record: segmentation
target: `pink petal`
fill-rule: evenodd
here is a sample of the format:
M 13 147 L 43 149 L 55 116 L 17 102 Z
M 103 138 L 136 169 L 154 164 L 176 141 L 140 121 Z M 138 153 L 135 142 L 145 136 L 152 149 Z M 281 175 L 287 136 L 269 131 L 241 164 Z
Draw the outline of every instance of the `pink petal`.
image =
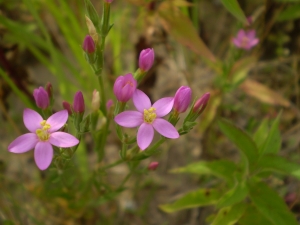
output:
M 70 147 L 77 145 L 79 142 L 79 140 L 70 134 L 63 132 L 55 132 L 50 135 L 49 141 L 52 145 L 63 148 Z
M 158 118 L 153 121 L 152 125 L 157 132 L 164 136 L 168 138 L 174 139 L 179 138 L 179 134 L 176 129 L 172 124 L 165 120 L 160 118 Z
M 172 97 L 167 97 L 158 100 L 154 103 L 152 107 L 154 107 L 156 110 L 156 114 L 158 117 L 162 117 L 166 115 L 172 110 L 174 103 L 174 98 Z
M 151 124 L 143 123 L 138 130 L 137 137 L 137 143 L 141 150 L 144 150 L 149 146 L 153 139 L 154 135 L 154 130 Z
M 237 38 L 238 40 L 242 40 L 244 36 L 245 38 L 246 34 L 245 31 L 241 29 L 241 30 L 238 31 Z
M 246 35 L 250 40 L 255 38 L 256 34 L 256 31 L 254 30 L 249 30 Z
M 41 128 L 41 126 L 40 122 L 44 121 L 43 120 L 42 116 L 35 111 L 27 108 L 28 109 L 24 109 L 23 114 L 23 120 L 26 127 L 30 132 L 35 133 L 36 130 L 40 128 Z
M 47 119 L 47 123 L 50 124 L 51 128 L 49 129 L 49 133 L 55 132 L 56 131 L 62 127 L 66 122 L 68 118 L 68 114 L 67 110 L 62 110 L 52 115 Z
M 151 102 L 149 98 L 145 93 L 138 89 L 137 88 L 133 95 L 133 102 L 137 110 L 142 113 L 144 112 L 144 109 L 149 109 L 151 106 Z
M 38 142 L 35 148 L 34 152 L 34 156 L 36 164 L 40 170 L 44 170 L 48 168 L 51 163 L 53 156 L 53 149 L 50 143 L 48 142 Z
M 139 126 L 144 122 L 143 117 L 143 113 L 136 111 L 125 111 L 115 116 L 115 118 L 114 119 L 117 124 L 124 127 L 128 127 L 131 128 Z
M 39 140 L 36 134 L 34 133 L 26 133 L 28 134 L 24 134 L 15 139 L 8 147 L 8 151 L 15 153 L 23 153 L 28 151 L 34 148 L 38 142 Z
M 235 46 L 240 48 L 241 46 L 241 41 L 239 39 L 235 38 L 234 37 L 232 41 Z
M 259 40 L 260 39 L 256 38 L 252 40 L 250 40 L 252 41 L 248 44 L 252 47 L 258 44 Z

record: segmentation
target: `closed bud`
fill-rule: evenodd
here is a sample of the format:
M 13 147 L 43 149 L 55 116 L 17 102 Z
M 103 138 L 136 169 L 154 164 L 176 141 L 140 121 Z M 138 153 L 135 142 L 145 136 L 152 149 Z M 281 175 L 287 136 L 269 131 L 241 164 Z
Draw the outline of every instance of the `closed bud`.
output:
M 132 98 L 133 94 L 136 89 L 137 85 L 137 81 L 133 78 L 132 74 L 129 73 L 124 76 L 119 76 L 116 80 L 114 84 L 113 91 L 118 101 L 122 102 L 126 102 L 130 100 Z
M 38 87 L 40 88 L 35 89 L 33 93 L 34 98 L 37 106 L 42 109 L 45 110 L 49 105 L 49 97 L 47 91 L 42 87 Z
M 108 111 L 110 110 L 113 104 L 113 100 L 111 99 L 109 99 L 106 104 L 106 107 Z
M 207 104 L 210 97 L 210 93 L 205 93 L 203 96 L 196 101 L 193 108 L 193 112 L 198 114 L 199 115 L 203 112 Z
M 95 52 L 96 46 L 95 48 L 95 43 L 93 39 L 90 35 L 86 35 L 86 36 L 83 42 L 82 48 L 86 53 L 91 54 Z
M 190 102 L 191 102 L 192 92 L 190 87 L 186 86 L 181 86 L 177 91 L 174 98 L 174 103 L 173 107 L 176 112 L 181 113 L 185 112 L 189 106 Z
M 85 110 L 85 107 L 83 95 L 81 91 L 79 91 L 75 93 L 73 104 L 73 109 L 74 113 L 78 113 L 83 114 Z
M 148 170 L 151 171 L 152 171 L 156 170 L 159 165 L 159 163 L 157 162 L 151 162 L 148 166 Z
M 71 117 L 72 113 L 72 108 L 71 104 L 66 101 L 63 101 L 62 104 L 63 108 L 67 110 L 68 111 L 68 115 L 70 115 Z
M 94 111 L 98 111 L 100 107 L 100 95 L 98 91 L 96 90 L 93 91 L 92 100 L 92 110 Z
M 141 51 L 139 58 L 139 68 L 143 71 L 148 71 L 152 66 L 154 62 L 154 50 L 151 48 L 147 48 L 149 49 L 145 49 Z

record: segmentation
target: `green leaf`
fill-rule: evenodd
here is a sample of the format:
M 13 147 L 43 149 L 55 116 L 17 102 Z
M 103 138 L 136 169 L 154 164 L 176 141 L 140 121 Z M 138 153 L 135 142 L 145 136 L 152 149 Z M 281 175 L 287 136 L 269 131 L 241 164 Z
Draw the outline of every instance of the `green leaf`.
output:
M 258 149 L 255 143 L 249 135 L 245 132 L 228 121 L 223 119 L 222 119 L 218 121 L 219 126 L 221 130 L 239 149 L 246 157 L 250 164 L 252 164 L 257 161 L 258 157 Z
M 281 173 L 290 175 L 295 177 L 300 180 L 300 165 L 296 163 L 291 162 L 280 156 L 274 155 L 266 155 L 259 159 L 258 166 L 262 171 L 273 171 Z
M 246 208 L 246 204 L 244 203 L 239 203 L 241 204 L 237 204 L 231 207 L 227 207 L 220 209 L 216 217 L 213 221 L 211 225 L 221 225 L 219 224 L 226 225 L 233 225 L 237 223 L 240 218 L 243 214 Z
M 237 183 L 234 187 L 222 196 L 217 205 L 220 208 L 227 207 L 235 204 L 243 200 L 244 200 L 248 193 L 247 185 L 244 183 Z
M 268 136 L 269 130 L 269 121 L 268 119 L 264 119 L 261 123 L 259 127 L 257 129 L 253 136 L 253 140 L 254 140 L 259 150 L 260 149 L 261 149 L 266 140 Z
M 257 183 L 250 183 L 248 185 L 250 197 L 258 211 L 265 217 L 274 224 L 279 225 L 298 225 L 295 216 L 291 212 L 283 200 L 275 191 L 270 188 L 263 182 Z
M 221 1 L 226 9 L 234 16 L 239 20 L 244 23 L 247 23 L 247 20 L 244 14 L 244 13 L 240 7 L 240 6 L 237 0 L 221 0 Z
M 285 9 L 278 15 L 277 20 L 278 21 L 285 21 L 292 20 L 300 18 L 300 6 L 299 4 L 297 5 L 294 4 L 290 6 Z
M 160 209 L 168 213 L 171 213 L 179 210 L 204 206 L 215 204 L 218 200 L 222 194 L 220 190 L 212 189 L 198 189 L 200 190 L 192 191 L 190 192 L 185 195 L 173 203 L 172 204 L 168 204 L 160 205 Z
M 203 175 L 212 175 L 216 176 L 225 180 L 229 183 L 233 183 L 234 178 L 234 174 L 238 173 L 240 171 L 239 170 L 236 164 L 230 161 L 226 160 L 219 160 L 215 161 L 209 162 L 204 162 L 202 161 L 187 165 L 187 166 L 171 170 L 172 173 L 189 173 Z
M 268 220 L 262 215 L 260 213 L 254 206 L 248 206 L 244 214 L 240 219 L 238 224 L 241 225 L 275 225 L 272 223 Z
M 275 153 L 273 154 L 275 154 L 279 152 L 281 145 L 281 138 L 279 128 L 279 124 L 281 113 L 281 111 L 273 123 L 271 127 L 269 133 L 268 131 L 268 136 L 261 149 L 259 149 L 261 154 Z

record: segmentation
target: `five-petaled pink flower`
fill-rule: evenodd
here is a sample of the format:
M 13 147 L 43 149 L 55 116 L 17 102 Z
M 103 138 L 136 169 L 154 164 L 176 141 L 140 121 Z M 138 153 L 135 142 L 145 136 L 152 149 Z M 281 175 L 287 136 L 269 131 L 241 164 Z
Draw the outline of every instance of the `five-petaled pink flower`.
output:
M 8 151 L 15 153 L 23 153 L 28 151 L 34 148 L 34 155 L 35 161 L 37 165 L 40 170 L 44 170 L 48 168 L 51 163 L 53 156 L 53 150 L 52 145 L 63 148 L 71 147 L 77 145 L 79 142 L 75 137 L 67 133 L 58 131 L 66 122 L 68 118 L 68 114 L 67 110 L 63 110 L 56 113 L 51 116 L 46 120 L 43 119 L 42 116 L 33 110 L 29 109 L 25 109 L 23 113 L 23 120 L 26 127 L 31 133 L 27 133 L 20 136 L 13 141 L 8 147 Z
M 257 31 L 253 30 L 246 31 L 242 29 L 240 31 L 239 29 L 237 36 L 232 40 L 234 45 L 238 48 L 245 49 L 245 50 L 249 50 L 253 47 L 258 44 L 259 40 L 260 39 L 256 38 L 256 32 Z
M 115 118 L 115 122 L 121 126 L 131 128 L 140 126 L 138 130 L 137 137 L 137 143 L 141 150 L 145 149 L 149 146 L 153 139 L 154 135 L 154 129 L 163 136 L 173 139 L 179 138 L 179 134 L 174 126 L 170 123 L 162 118 L 161 118 L 169 113 L 172 109 L 174 102 L 174 97 L 169 97 L 163 98 L 157 101 L 152 105 L 150 100 L 146 94 L 140 90 L 137 89 L 134 93 L 132 99 L 137 111 L 125 111 L 119 114 Z

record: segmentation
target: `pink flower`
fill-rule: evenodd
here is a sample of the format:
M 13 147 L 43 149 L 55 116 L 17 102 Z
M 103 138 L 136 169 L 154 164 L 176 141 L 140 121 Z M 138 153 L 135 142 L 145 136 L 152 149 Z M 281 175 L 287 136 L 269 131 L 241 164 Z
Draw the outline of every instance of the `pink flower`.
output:
M 123 76 L 119 76 L 116 80 L 114 84 L 113 91 L 117 99 L 121 102 L 125 102 L 129 101 L 132 97 L 134 92 L 135 92 L 137 86 L 137 82 L 133 77 L 131 73 L 130 73 Z
M 139 127 L 137 135 L 137 143 L 141 150 L 145 149 L 149 146 L 153 139 L 154 135 L 154 129 L 163 136 L 173 139 L 179 138 L 179 134 L 176 129 L 172 124 L 165 120 L 161 118 L 166 115 L 172 110 L 173 104 L 173 98 L 169 97 L 163 98 L 157 101 L 151 106 L 151 102 L 147 95 L 143 92 L 137 89 L 133 95 L 133 102 L 137 110 L 138 111 L 126 111 L 119 114 L 115 117 L 115 122 L 121 126 L 131 128 L 140 126 Z
M 71 147 L 77 145 L 79 142 L 75 137 L 67 133 L 58 131 L 66 122 L 68 118 L 68 114 L 67 110 L 63 110 L 56 113 L 51 116 L 46 120 L 43 120 L 40 114 L 30 109 L 25 109 L 23 113 L 23 120 L 26 127 L 30 132 L 22 135 L 15 139 L 8 147 L 8 151 L 15 153 L 23 153 L 28 151 L 34 148 L 34 155 L 35 161 L 37 165 L 40 170 L 44 170 L 48 168 L 51 163 L 53 156 L 53 150 L 52 145 L 63 148 Z
M 150 48 L 146 49 L 145 49 L 141 51 L 139 58 L 139 68 L 143 71 L 148 71 L 152 66 L 154 62 L 154 50 Z
M 49 97 L 47 91 L 42 87 L 38 87 L 40 88 L 35 89 L 33 93 L 34 98 L 37 106 L 42 109 L 45 110 L 49 105 Z
M 260 39 L 256 38 L 256 32 L 255 30 L 251 30 L 247 31 L 240 29 L 242 30 L 239 30 L 236 38 L 233 38 L 233 43 L 237 48 L 246 49 L 244 50 L 249 50 L 253 47 L 258 44 L 259 40 Z
M 83 43 L 82 48 L 85 52 L 89 54 L 94 53 L 96 49 L 94 40 L 93 39 L 90 35 L 86 35 L 86 36 Z
M 174 107 L 173 105 L 174 110 L 178 112 L 178 113 L 182 113 L 186 111 L 190 103 L 192 94 L 191 88 L 187 86 L 181 86 L 177 91 L 174 98 Z

